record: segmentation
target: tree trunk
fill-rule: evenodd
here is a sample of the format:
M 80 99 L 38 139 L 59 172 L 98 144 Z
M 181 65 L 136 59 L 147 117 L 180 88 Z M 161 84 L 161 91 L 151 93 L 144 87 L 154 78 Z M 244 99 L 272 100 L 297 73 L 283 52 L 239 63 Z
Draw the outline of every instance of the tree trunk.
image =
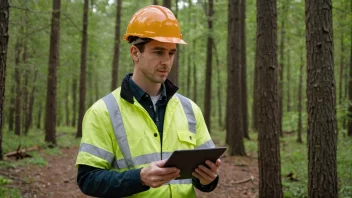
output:
M 279 137 L 280 133 L 279 106 L 277 59 L 277 28 L 276 24 L 277 20 L 276 4 L 276 0 L 257 0 L 257 40 L 256 55 L 257 57 L 256 66 L 258 70 L 258 93 L 258 135 L 259 149 L 258 153 L 259 173 L 259 197 L 264 198 L 273 197 L 278 198 L 282 198 L 283 194 L 281 180 L 280 145 Z
M 338 197 L 337 180 L 336 153 L 337 145 L 337 138 L 336 107 L 334 73 L 333 42 L 332 13 L 332 7 L 325 5 L 332 5 L 332 0 L 306 0 L 306 21 L 307 65 L 307 82 L 308 140 L 308 171 L 309 175 L 308 182 L 308 197 L 314 198 L 317 197 Z
M 37 129 L 40 129 L 41 127 L 41 121 L 42 107 L 42 103 L 39 103 L 38 107 L 37 118 Z
M 241 37 L 240 26 L 241 28 L 240 15 L 240 0 L 236 0 L 232 1 L 229 1 L 228 6 L 228 48 L 227 58 L 228 60 L 228 95 L 227 99 L 229 100 L 228 103 L 227 114 L 228 118 L 227 125 L 227 131 L 229 146 L 229 154 L 232 156 L 237 155 L 242 156 L 246 155 L 244 147 L 243 136 L 243 121 L 242 117 L 241 94 L 241 43 L 240 41 Z
M 34 77 L 33 81 L 32 90 L 29 99 L 28 110 L 26 115 L 25 130 L 25 134 L 28 134 L 28 132 L 32 122 L 33 108 L 36 89 L 36 85 L 35 84 L 37 79 L 38 71 L 37 69 L 34 73 Z
M 16 84 L 12 83 L 11 88 L 11 93 L 12 93 L 10 97 L 11 97 L 9 106 L 9 131 L 13 131 L 14 129 L 14 125 L 15 109 L 15 102 L 16 96 L 15 85 Z
M 72 86 L 72 95 L 73 99 L 72 106 L 73 114 L 72 119 L 71 126 L 74 127 L 76 126 L 76 122 L 77 118 L 76 116 L 77 106 L 76 108 L 77 102 L 77 81 L 74 77 L 73 79 Z
M 245 27 L 246 27 L 245 23 L 246 15 L 245 11 L 246 7 L 246 0 L 240 0 L 240 3 L 241 7 L 240 11 L 241 17 L 240 15 L 241 31 L 241 81 L 241 94 L 242 98 L 241 102 L 242 108 L 243 128 L 243 136 L 248 139 L 250 139 L 248 132 L 248 111 L 247 92 L 247 85 L 246 72 L 247 68 L 246 61 L 246 45 L 245 38 L 246 40 L 245 32 L 246 34 Z
M 259 109 L 258 102 L 258 89 L 259 85 L 258 78 L 259 72 L 257 66 L 256 68 L 256 65 L 254 69 L 254 75 L 253 92 L 253 96 L 252 111 L 252 115 L 253 129 L 256 131 L 258 131 L 258 115 L 258 107 Z M 256 54 L 255 57 L 255 66 L 256 64 L 257 64 L 257 60 L 258 56 Z
M 290 69 L 290 51 L 288 51 L 287 54 L 287 66 L 286 64 L 287 70 L 287 77 L 286 75 L 287 83 L 287 111 L 289 112 L 291 111 L 290 100 L 291 96 L 290 95 L 290 74 L 291 76 Z
M 26 126 L 28 111 L 28 103 L 29 105 L 28 96 L 28 87 L 29 75 L 30 71 L 27 64 L 27 41 L 24 41 L 24 50 L 22 56 L 22 61 L 24 66 L 23 71 L 24 75 L 24 79 L 22 88 L 23 98 L 22 96 L 23 101 L 22 110 L 23 115 L 22 118 L 22 131 L 23 131 L 25 135 L 27 135 Z
M 83 24 L 83 33 L 81 49 L 81 62 L 80 83 L 80 90 L 79 109 L 78 128 L 77 132 L 76 137 L 82 137 L 82 123 L 85 111 L 85 104 L 86 84 L 86 66 L 87 48 L 87 44 L 88 36 L 87 32 L 88 26 L 88 12 L 89 0 L 84 0 Z
M 340 71 L 339 76 L 340 76 L 339 79 L 340 79 L 339 82 L 339 106 L 343 105 L 342 104 L 343 92 L 343 88 L 342 86 L 344 77 L 343 79 L 344 70 L 343 72 L 344 64 L 344 44 L 343 39 L 344 41 L 344 35 L 342 31 L 341 33 L 341 53 L 340 64 L 339 73 Z
M 117 88 L 118 76 L 119 57 L 120 41 L 120 31 L 121 13 L 121 4 L 122 0 L 116 0 L 116 18 L 115 37 L 114 54 L 112 70 L 112 80 L 111 89 L 112 91 L 116 89 Z
M 9 36 L 8 32 L 9 14 L 10 16 L 9 9 L 9 5 L 8 0 L 2 0 L 0 3 L 0 56 L 0 160 L 3 160 L 2 138 L 3 116 L 3 110 L 5 98 L 5 91 L 6 65 L 6 59 L 8 43 Z
M 284 60 L 285 42 L 285 23 L 286 17 L 282 17 L 281 23 L 280 36 L 281 34 L 280 45 L 280 54 L 279 73 L 278 72 L 279 78 L 279 114 L 278 121 L 280 125 L 279 132 L 281 137 L 282 136 L 283 136 L 282 126 L 283 108 L 283 84 L 283 77 L 284 69 L 283 71 L 284 65 Z M 284 13 L 288 11 L 285 9 L 286 5 L 286 2 L 283 2 L 283 6 L 282 11 L 283 15 L 281 16 L 284 16 Z
M 61 0 L 53 0 L 53 7 L 51 27 L 51 31 L 50 48 L 48 76 L 47 87 L 46 109 L 45 122 L 45 141 L 53 145 L 56 145 L 56 101 L 57 73 L 57 69 L 59 65 L 59 58 L 60 24 L 60 14 Z
M 221 91 L 222 87 L 220 75 L 221 71 L 220 64 L 220 62 L 216 45 L 214 41 L 215 40 L 212 40 L 213 44 L 213 48 L 215 53 L 217 73 L 217 91 L 218 109 L 218 124 L 219 128 L 221 128 L 223 127 L 222 116 L 222 107 L 223 103 L 222 102 Z
M 65 125 L 68 126 L 70 125 L 70 111 L 69 104 L 70 106 L 69 101 L 69 93 L 70 83 L 68 79 L 66 83 L 65 96 L 65 115 L 66 113 L 65 118 Z
M 20 66 L 20 62 L 21 46 L 18 40 L 15 47 L 15 74 L 16 92 L 15 113 L 15 134 L 20 136 L 21 132 L 21 90 L 21 75 L 20 70 L 21 70 Z
M 298 114 L 298 124 L 297 141 L 298 143 L 302 143 L 302 130 L 303 132 L 302 125 L 302 99 L 303 75 L 303 55 L 301 51 L 301 58 L 300 56 L 301 63 L 300 67 L 299 80 L 298 85 L 299 83 L 298 92 L 298 110 L 297 108 Z
M 208 10 L 206 10 L 207 14 L 208 26 L 207 47 L 206 67 L 205 78 L 205 87 L 204 94 L 205 92 L 204 99 L 204 118 L 205 122 L 208 127 L 209 131 L 211 131 L 211 103 L 212 83 L 212 56 L 213 42 L 212 37 L 213 23 L 212 23 L 214 11 L 213 10 L 213 0 L 209 0 L 208 3 Z
M 163 0 L 163 6 L 169 8 L 171 11 L 171 0 Z
M 158 5 L 158 1 L 157 0 L 153 0 L 153 5 Z

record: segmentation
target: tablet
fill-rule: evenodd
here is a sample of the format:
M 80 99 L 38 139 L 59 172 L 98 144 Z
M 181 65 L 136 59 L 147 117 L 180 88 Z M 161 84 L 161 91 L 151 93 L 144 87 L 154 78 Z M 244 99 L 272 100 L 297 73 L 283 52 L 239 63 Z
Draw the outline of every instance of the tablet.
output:
M 175 167 L 179 169 L 180 169 L 180 177 L 176 178 L 177 179 L 187 179 L 192 178 L 192 174 L 199 165 L 205 165 L 205 160 L 209 160 L 215 163 L 217 159 L 219 159 L 226 149 L 226 147 L 218 147 L 214 148 L 201 149 L 181 150 L 175 150 L 165 164 L 164 167 Z

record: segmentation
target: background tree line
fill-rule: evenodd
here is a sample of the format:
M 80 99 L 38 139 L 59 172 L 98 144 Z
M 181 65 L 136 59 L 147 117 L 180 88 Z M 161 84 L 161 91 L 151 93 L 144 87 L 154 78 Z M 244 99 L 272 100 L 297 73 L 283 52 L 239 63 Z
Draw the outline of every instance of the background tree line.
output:
M 352 136 L 352 121 L 348 118 L 352 96 L 352 12 L 352 4 L 349 0 L 327 1 L 321 6 L 322 0 L 278 0 L 265 1 L 261 0 L 205 1 L 186 0 L 140 1 L 86 0 L 54 1 L 40 0 L 25 1 L 17 0 L 5 1 L 1 3 L 1 13 L 9 12 L 7 57 L 2 57 L 2 66 L 7 58 L 6 85 L 3 81 L 0 86 L 6 97 L 4 103 L 0 105 L 3 131 L 20 135 L 27 135 L 32 127 L 45 130 L 45 140 L 52 145 L 56 145 L 56 126 L 69 126 L 77 128 L 76 138 L 82 135 L 81 123 L 85 110 L 103 96 L 119 86 L 121 80 L 127 72 L 131 72 L 133 66 L 128 53 L 129 45 L 120 39 L 132 14 L 140 8 L 150 4 L 159 4 L 171 8 L 180 22 L 184 40 L 188 42 L 188 46 L 179 46 L 173 69 L 169 77 L 180 87 L 180 93 L 189 97 L 201 106 L 207 124 L 211 133 L 215 131 L 226 131 L 226 142 L 229 146 L 229 155 L 246 155 L 242 138 L 250 138 L 252 132 L 258 132 L 260 181 L 261 197 L 275 196 L 282 197 L 280 167 L 280 147 L 279 138 L 297 131 L 297 142 L 303 142 L 302 135 L 309 129 L 308 138 L 309 158 L 312 162 L 323 156 L 332 161 L 309 164 L 311 174 L 309 183 L 318 185 L 316 175 L 323 174 L 316 171 L 319 166 L 328 167 L 332 172 L 326 181 L 333 186 L 325 192 L 311 189 L 309 195 L 313 197 L 317 195 L 337 195 L 336 166 L 336 142 L 338 132 Z M 5 38 L 6 30 L 1 28 L 1 39 Z M 325 15 L 326 21 L 321 22 L 319 14 Z M 5 71 L 0 69 L 1 75 L 5 79 Z M 318 144 L 323 150 L 315 149 Z M 271 190 L 264 185 L 274 186 Z M 315 124 L 320 123 L 321 128 Z

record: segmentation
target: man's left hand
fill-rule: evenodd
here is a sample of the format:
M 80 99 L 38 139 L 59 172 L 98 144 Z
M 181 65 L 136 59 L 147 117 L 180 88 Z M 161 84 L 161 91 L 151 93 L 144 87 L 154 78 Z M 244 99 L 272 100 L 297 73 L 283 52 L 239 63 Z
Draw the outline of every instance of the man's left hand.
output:
M 207 167 L 203 165 L 199 165 L 192 174 L 195 177 L 199 179 L 201 184 L 203 185 L 207 185 L 214 181 L 218 175 L 218 171 L 220 167 L 221 163 L 221 160 L 219 159 L 214 163 L 208 160 L 204 163 L 209 167 Z

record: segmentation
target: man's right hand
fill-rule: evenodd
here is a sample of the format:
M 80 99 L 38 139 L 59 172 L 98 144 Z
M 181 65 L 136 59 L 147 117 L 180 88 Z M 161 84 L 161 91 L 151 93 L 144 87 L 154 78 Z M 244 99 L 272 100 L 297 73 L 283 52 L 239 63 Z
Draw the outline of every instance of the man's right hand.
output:
M 157 188 L 170 181 L 178 177 L 180 177 L 179 172 L 180 174 L 180 170 L 176 168 L 172 167 L 164 168 L 164 163 L 165 165 L 166 160 L 160 160 L 162 161 L 158 161 L 150 163 L 147 167 L 141 169 L 140 175 L 142 184 L 153 188 Z

